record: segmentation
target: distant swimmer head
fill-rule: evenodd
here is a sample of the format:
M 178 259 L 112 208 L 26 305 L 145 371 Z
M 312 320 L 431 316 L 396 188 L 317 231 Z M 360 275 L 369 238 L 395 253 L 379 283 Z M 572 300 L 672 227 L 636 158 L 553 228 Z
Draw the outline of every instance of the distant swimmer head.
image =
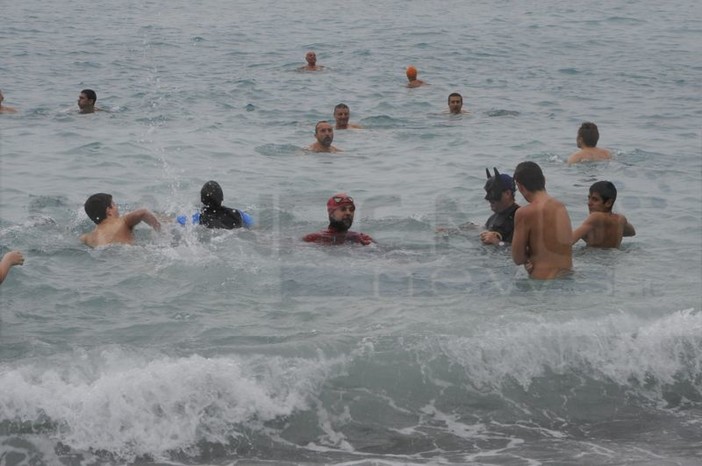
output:
M 89 218 L 96 224 L 99 224 L 107 218 L 107 209 L 113 206 L 113 200 L 112 195 L 104 193 L 97 193 L 90 196 L 86 201 L 84 205 L 84 209 Z
M 417 78 L 417 69 L 413 66 L 408 66 L 406 70 L 406 75 L 409 80 L 413 80 Z
M 329 216 L 337 209 L 347 205 L 352 207 L 355 211 L 355 205 L 353 200 L 348 194 L 344 193 L 338 193 L 330 197 L 327 203 L 327 208 Z
M 208 206 L 217 207 L 222 205 L 223 199 L 223 192 L 221 186 L 215 181 L 210 180 L 204 184 L 201 190 L 201 201 L 204 205 Z
M 505 191 L 511 191 L 513 194 L 516 190 L 515 183 L 512 177 L 506 174 L 500 174 L 496 168 L 494 168 L 494 175 L 491 175 L 488 169 L 486 168 L 487 181 L 486 182 L 484 188 L 486 192 L 484 199 L 490 201 L 498 201 L 502 199 L 502 193 Z

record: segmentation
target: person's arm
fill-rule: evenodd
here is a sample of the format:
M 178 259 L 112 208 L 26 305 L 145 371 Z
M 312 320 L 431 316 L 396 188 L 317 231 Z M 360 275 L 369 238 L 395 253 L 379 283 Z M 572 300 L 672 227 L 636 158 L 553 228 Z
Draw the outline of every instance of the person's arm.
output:
M 512 241 L 512 256 L 513 260 L 516 265 L 521 265 L 527 262 L 529 257 L 528 252 L 528 244 L 529 232 L 526 220 L 527 214 L 526 209 L 523 207 L 516 211 L 515 216 L 515 226 Z
M 156 231 L 160 231 L 161 227 L 160 223 L 156 217 L 152 212 L 145 208 L 142 208 L 129 213 L 124 216 L 124 220 L 129 228 L 133 228 L 135 226 L 139 223 L 143 221 L 152 227 Z
M 581 239 L 582 239 L 586 236 L 591 232 L 593 228 L 593 224 L 591 220 L 591 214 L 585 220 L 580 227 L 573 231 L 571 244 L 575 244 Z
M 21 252 L 14 250 L 16 251 L 11 251 L 5 254 L 0 261 L 0 283 L 2 283 L 6 277 L 9 271 L 12 266 L 21 265 L 24 263 L 24 258 Z
M 360 232 L 359 237 L 359 242 L 363 245 L 368 245 L 375 242 L 373 238 L 366 234 Z
M 623 236 L 627 237 L 631 236 L 635 236 L 636 232 L 634 226 L 627 221 L 626 217 L 622 216 L 624 221 L 624 223 Z
M 580 162 L 581 161 L 580 152 L 576 152 L 576 153 L 571 154 L 567 160 L 567 164 L 569 165 Z

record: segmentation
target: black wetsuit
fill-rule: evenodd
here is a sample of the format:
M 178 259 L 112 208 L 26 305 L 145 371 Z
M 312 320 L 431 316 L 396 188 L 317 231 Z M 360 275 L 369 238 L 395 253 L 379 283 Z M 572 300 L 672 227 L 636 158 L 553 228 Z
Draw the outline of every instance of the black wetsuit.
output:
M 223 206 L 216 207 L 210 206 L 204 206 L 200 213 L 200 224 L 209 228 L 233 229 L 237 228 L 241 228 L 244 224 L 241 213 L 237 210 Z
M 520 205 L 514 204 L 502 212 L 495 213 L 488 219 L 485 226 L 486 230 L 498 232 L 501 236 L 503 241 L 507 243 L 511 243 L 514 230 L 514 217 L 516 211 Z

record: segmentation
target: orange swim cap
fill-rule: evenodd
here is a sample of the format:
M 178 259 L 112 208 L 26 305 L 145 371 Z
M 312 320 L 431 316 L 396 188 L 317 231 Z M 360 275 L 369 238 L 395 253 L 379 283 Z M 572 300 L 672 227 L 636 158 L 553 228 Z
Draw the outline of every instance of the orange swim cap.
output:
M 417 75 L 417 69 L 413 66 L 409 66 L 406 70 L 406 74 L 409 80 L 410 79 L 416 79 Z

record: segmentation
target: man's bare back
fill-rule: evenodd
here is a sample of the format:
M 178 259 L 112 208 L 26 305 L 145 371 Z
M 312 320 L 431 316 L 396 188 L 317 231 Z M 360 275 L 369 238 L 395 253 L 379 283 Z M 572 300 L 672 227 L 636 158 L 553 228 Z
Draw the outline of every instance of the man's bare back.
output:
M 529 204 L 517 210 L 515 216 L 515 229 L 512 244 L 512 254 L 516 265 L 524 264 L 532 278 L 541 279 L 549 279 L 561 277 L 572 271 L 572 229 L 570 220 L 567 210 L 561 202 L 550 196 L 544 190 L 533 194 Z
M 608 160 L 612 158 L 610 151 L 601 148 L 595 147 L 588 147 L 578 151 L 574 153 L 568 158 L 567 163 L 570 164 L 582 162 L 587 161 L 597 161 Z
M 621 244 L 622 236 L 634 236 L 635 232 L 634 227 L 629 223 L 624 215 L 612 213 L 600 212 L 592 212 L 586 219 L 581 226 L 576 229 L 573 233 L 573 245 L 582 238 L 589 247 L 608 248 L 618 248 Z

